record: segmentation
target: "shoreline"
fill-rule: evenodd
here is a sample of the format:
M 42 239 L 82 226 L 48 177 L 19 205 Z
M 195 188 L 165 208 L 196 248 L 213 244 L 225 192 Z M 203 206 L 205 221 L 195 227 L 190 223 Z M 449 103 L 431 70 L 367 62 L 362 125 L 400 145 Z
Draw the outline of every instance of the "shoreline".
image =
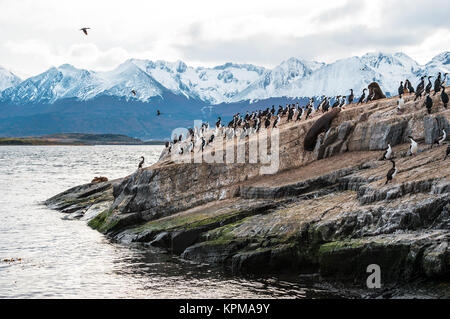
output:
M 450 234 L 448 215 L 450 208 L 450 167 L 442 162 L 445 146 L 429 148 L 442 127 L 449 129 L 450 110 L 443 109 L 436 95 L 434 111 L 430 116 L 422 106 L 423 101 L 412 102 L 413 96 L 405 97 L 405 113 L 396 114 L 396 100 L 392 97 L 357 106 L 346 107 L 333 121 L 329 132 L 320 135 L 313 152 L 306 152 L 300 142 L 318 117 L 298 123 L 280 123 L 280 171 L 274 175 L 260 176 L 258 164 L 210 164 L 174 163 L 163 153 L 159 162 L 121 179 L 104 183 L 77 186 L 47 200 L 45 205 L 64 213 L 68 219 L 91 215 L 88 225 L 115 241 L 126 244 L 139 243 L 159 247 L 190 261 L 224 267 L 236 275 L 289 273 L 316 274 L 327 282 L 353 283 L 360 289 L 364 289 L 368 275 L 366 269 L 369 264 L 380 264 L 384 284 L 394 290 L 417 284 L 421 287 L 435 281 L 444 289 L 439 297 L 448 298 L 450 265 L 448 241 Z M 379 160 L 388 142 L 392 145 L 399 171 L 394 181 L 385 185 L 386 173 L 392 166 L 390 162 Z M 419 142 L 420 153 L 408 157 L 408 135 L 413 135 Z

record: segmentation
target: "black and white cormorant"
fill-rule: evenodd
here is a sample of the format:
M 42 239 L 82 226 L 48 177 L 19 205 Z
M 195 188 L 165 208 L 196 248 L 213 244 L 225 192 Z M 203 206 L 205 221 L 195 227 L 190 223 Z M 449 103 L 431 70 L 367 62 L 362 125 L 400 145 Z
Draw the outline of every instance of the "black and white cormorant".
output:
M 288 116 L 287 121 L 288 123 L 291 119 L 292 121 L 292 119 L 294 115 L 294 108 L 289 108 Z
M 444 158 L 445 161 L 447 158 L 450 154 L 450 146 L 449 144 L 446 150 L 446 154 Z
M 435 81 L 434 82 L 434 92 L 433 96 L 437 94 L 440 90 L 441 86 L 441 72 L 439 72 L 437 77 Z
M 335 101 L 332 106 L 332 109 L 339 106 L 340 104 L 340 97 L 342 96 L 338 95 L 340 96 L 336 96 Z
M 132 96 L 136 96 L 137 92 L 133 89 L 132 91 L 131 89 L 131 93 L 134 95 Z
M 432 145 L 437 144 L 439 146 L 441 146 L 444 142 L 446 140 L 447 136 L 445 129 L 442 129 L 442 135 L 436 138 Z
M 425 86 L 424 82 L 425 76 L 423 76 L 421 77 L 421 81 L 418 85 L 416 89 L 415 95 L 415 99 L 413 100 L 415 101 L 420 97 L 422 97 L 422 92 L 423 94 Z
M 425 91 L 428 95 L 431 91 L 432 87 L 431 78 L 434 76 L 428 76 L 428 83 L 425 89 Z
M 397 108 L 398 112 L 402 112 L 402 109 L 405 103 L 404 99 L 403 99 L 402 95 L 400 95 L 398 100 L 397 101 Z
M 280 120 L 280 115 L 277 115 L 277 118 L 276 118 L 272 127 L 272 128 L 276 128 L 276 127 L 278 124 Z
M 388 144 L 388 147 L 384 153 L 382 158 L 380 159 L 383 160 L 387 160 L 391 159 L 392 155 L 392 149 L 390 144 Z
M 141 156 L 141 160 L 138 165 L 138 169 L 141 169 L 143 166 L 145 160 L 143 156 Z
M 392 180 L 396 175 L 398 170 L 397 169 L 395 166 L 395 161 L 391 160 L 392 164 L 393 164 L 392 168 L 388 171 L 387 176 L 386 175 L 387 179 L 385 185 L 392 181 Z
M 447 79 L 448 73 L 445 73 L 444 76 L 444 78 L 441 84 L 441 86 L 446 86 Z
M 305 120 L 309 120 L 308 119 L 312 112 L 312 108 L 311 107 L 307 107 L 306 113 Z M 326 108 L 327 110 L 329 109 L 327 108 Z M 326 99 L 328 99 L 327 97 Z
M 327 112 L 330 106 L 330 104 L 329 97 L 325 97 L 325 98 L 324 102 L 322 106 L 322 110 L 323 112 Z M 308 112 L 307 115 L 308 117 L 311 112 L 312 112 L 312 108 L 308 108 Z
M 411 137 L 413 136 L 408 136 L 408 137 L 410 140 L 410 149 L 409 147 L 410 156 L 417 154 L 418 150 L 418 145 L 416 141 Z
M 402 80 L 398 89 L 398 95 L 403 95 L 404 93 L 404 89 L 403 82 Z
M 447 108 L 449 100 L 448 94 L 445 91 L 445 86 L 442 86 L 441 99 L 443 103 L 445 108 Z
M 364 102 L 366 96 L 365 92 L 367 89 L 368 88 L 364 88 L 361 96 L 357 104 L 360 104 Z
M 297 121 L 301 120 L 302 117 L 304 113 L 304 108 L 300 107 L 299 110 L 296 120 Z
M 271 121 L 270 122 L 271 116 L 267 116 L 265 120 L 265 123 L 264 124 L 266 129 L 268 129 L 270 127 Z
M 409 93 L 415 93 L 415 92 L 414 88 L 408 78 L 405 83 L 405 87 L 406 87 Z
M 430 93 L 427 93 L 426 96 L 425 103 L 424 103 L 427 109 L 428 114 L 431 114 L 431 110 L 433 105 L 433 101 L 431 97 L 430 98 Z
M 212 134 L 209 139 L 208 141 L 208 145 L 212 143 L 214 140 L 215 136 L 216 135 Z
M 206 142 L 203 136 L 201 138 L 202 143 L 201 146 L 201 150 L 203 153 L 204 149 L 204 148 L 206 144 Z
M 353 89 L 350 89 L 351 92 L 348 98 L 348 104 L 352 104 L 354 99 L 354 94 Z

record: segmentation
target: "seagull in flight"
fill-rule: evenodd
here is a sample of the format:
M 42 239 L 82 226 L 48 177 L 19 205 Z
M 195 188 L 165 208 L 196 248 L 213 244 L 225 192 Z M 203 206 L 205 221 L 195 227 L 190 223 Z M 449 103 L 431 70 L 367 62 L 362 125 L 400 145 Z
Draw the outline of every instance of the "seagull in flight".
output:
M 87 30 L 91 28 L 87 27 L 83 27 L 85 28 L 81 28 L 80 31 L 84 31 L 82 32 L 86 35 L 88 35 L 88 34 Z

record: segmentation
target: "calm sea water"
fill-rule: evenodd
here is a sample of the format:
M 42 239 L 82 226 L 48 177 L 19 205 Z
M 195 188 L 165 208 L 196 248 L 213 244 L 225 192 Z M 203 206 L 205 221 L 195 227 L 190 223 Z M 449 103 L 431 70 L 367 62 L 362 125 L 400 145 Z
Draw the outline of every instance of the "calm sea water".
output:
M 188 263 L 155 249 L 130 247 L 109 242 L 104 236 L 88 227 L 85 221 L 62 220 L 63 214 L 46 208 L 42 203 L 45 199 L 74 186 L 88 182 L 95 176 L 106 176 L 111 179 L 126 176 L 135 170 L 140 156 L 145 156 L 147 166 L 158 159 L 163 146 L 0 146 L 0 298 L 217 298 L 282 298 L 321 298 L 331 296 L 327 291 L 309 288 L 295 280 L 281 280 L 275 277 L 254 279 L 233 277 L 219 270 L 213 270 L 206 266 Z M 12 258 L 22 258 L 20 262 L 4 262 Z

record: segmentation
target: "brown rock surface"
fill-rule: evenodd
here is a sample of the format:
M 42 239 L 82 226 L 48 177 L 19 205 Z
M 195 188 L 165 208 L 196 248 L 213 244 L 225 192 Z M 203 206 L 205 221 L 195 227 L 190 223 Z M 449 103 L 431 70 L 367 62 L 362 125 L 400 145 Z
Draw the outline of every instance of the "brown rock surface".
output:
M 163 153 L 159 162 L 118 181 L 108 182 L 106 189 L 96 188 L 98 197 L 109 198 L 109 206 L 89 222 L 91 226 L 122 242 L 147 242 L 180 254 L 183 258 L 195 261 L 227 265 L 235 272 L 271 272 L 289 269 L 296 271 L 319 271 L 324 276 L 331 276 L 344 279 L 366 278 L 366 265 L 373 263 L 380 264 L 388 280 L 408 280 L 412 278 L 447 278 L 450 273 L 450 255 L 448 244 L 450 233 L 450 160 L 443 161 L 447 145 L 430 148 L 430 144 L 444 128 L 449 133 L 450 110 L 444 109 L 438 95 L 434 97 L 432 113 L 428 116 L 422 100 L 413 102 L 414 95 L 406 95 L 403 114 L 396 113 L 396 98 L 381 99 L 367 104 L 346 106 L 333 121 L 329 130 L 319 135 L 313 152 L 303 150 L 303 138 L 318 118 L 317 114 L 307 121 L 285 123 L 286 119 L 282 119 L 280 127 L 279 171 L 273 175 L 260 175 L 261 164 L 239 163 L 194 164 L 187 154 L 183 158 L 190 163 L 174 163 L 170 156 Z M 385 186 L 386 174 L 393 164 L 378 160 L 389 143 L 392 147 L 398 170 L 397 177 Z M 419 142 L 419 154 L 408 156 L 409 134 Z M 63 196 L 53 198 L 50 202 L 57 209 L 68 208 L 60 203 L 70 195 L 70 191 Z M 204 151 L 209 155 L 221 145 L 216 141 Z M 256 137 L 251 136 L 238 141 L 248 146 Z M 110 191 L 113 186 L 112 197 L 99 196 Z M 348 260 L 349 268 L 338 260 Z

